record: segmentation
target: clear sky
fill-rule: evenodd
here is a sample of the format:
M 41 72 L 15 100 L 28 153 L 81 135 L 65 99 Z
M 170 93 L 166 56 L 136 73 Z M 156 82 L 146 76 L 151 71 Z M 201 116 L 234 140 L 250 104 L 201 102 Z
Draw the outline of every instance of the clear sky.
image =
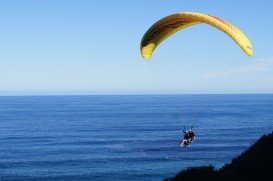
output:
M 203 0 L 103 0 L 46 0 L 42 1 L 32 0 L 2 0 L 0 4 L 0 20 L 1 24 L 0 33 L 0 95 L 19 94 L 131 94 L 164 93 L 273 93 L 273 48 L 271 44 L 273 39 L 273 0 L 256 1 L 236 0 L 223 0 L 219 1 Z M 151 61 L 147 62 L 143 61 L 139 49 L 141 39 L 146 30 L 155 22 L 168 15 L 184 11 L 191 11 L 207 13 L 227 20 L 245 32 L 252 42 L 254 49 L 254 56 L 250 58 L 244 54 L 238 46 L 228 37 L 223 33 L 207 25 L 198 25 L 179 32 L 167 40 L 157 48 Z

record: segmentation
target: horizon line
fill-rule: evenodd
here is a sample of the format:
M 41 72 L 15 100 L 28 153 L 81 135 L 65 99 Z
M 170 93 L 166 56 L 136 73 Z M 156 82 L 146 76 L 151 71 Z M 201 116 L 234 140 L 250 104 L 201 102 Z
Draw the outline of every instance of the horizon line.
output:
M 218 92 L 171 92 L 121 92 L 123 91 L 117 92 L 103 92 L 79 91 L 10 91 L 12 92 L 6 91 L 0 91 L 0 97 L 6 97 L 11 96 L 9 97 L 15 96 L 13 97 L 26 96 L 133 96 L 158 95 L 269 95 L 273 94 L 273 92 L 228 92 L 224 93 Z

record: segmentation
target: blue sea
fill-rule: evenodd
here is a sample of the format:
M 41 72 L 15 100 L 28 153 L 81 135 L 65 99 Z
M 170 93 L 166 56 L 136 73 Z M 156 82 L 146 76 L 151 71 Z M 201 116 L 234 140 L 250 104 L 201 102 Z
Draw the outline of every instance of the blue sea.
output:
M 166 177 L 174 176 L 177 172 L 190 166 L 197 166 L 213 164 L 218 168 L 229 162 L 252 144 L 262 135 L 273 131 L 273 95 L 129 95 L 123 96 L 18 96 L 0 97 L 0 180 L 146 180 L 161 180 Z M 192 125 L 196 135 L 196 141 L 188 148 L 182 148 L 178 146 L 182 136 L 183 125 L 188 128 Z

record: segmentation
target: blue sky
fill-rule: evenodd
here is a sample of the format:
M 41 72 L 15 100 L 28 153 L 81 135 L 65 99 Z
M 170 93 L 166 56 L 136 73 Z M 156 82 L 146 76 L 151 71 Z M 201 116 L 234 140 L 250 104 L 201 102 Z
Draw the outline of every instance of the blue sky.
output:
M 273 48 L 271 44 L 273 39 L 273 0 L 253 1 L 223 0 L 219 1 L 199 0 L 140 0 L 136 1 L 116 0 L 79 0 L 46 0 L 42 1 L 14 0 L 0 1 L 0 20 L 1 24 L 0 33 L 0 95 L 21 94 L 136 94 L 159 93 L 273 93 Z M 168 39 L 157 48 L 151 61 L 145 62 L 140 55 L 139 46 L 142 37 L 146 30 L 156 21 L 168 15 L 185 11 L 191 11 L 207 13 L 227 20 L 245 32 L 252 42 L 254 49 L 254 56 L 250 58 L 244 54 L 241 50 L 231 39 L 221 32 L 207 25 L 200 25 L 189 28 L 178 33 Z

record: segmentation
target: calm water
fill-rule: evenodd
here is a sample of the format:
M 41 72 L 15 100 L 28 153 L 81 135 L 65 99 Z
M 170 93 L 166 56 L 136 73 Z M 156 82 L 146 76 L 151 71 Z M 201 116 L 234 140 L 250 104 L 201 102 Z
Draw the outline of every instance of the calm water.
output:
M 159 96 L 60 96 L 0 97 L 0 180 L 10 179 L 24 180 L 51 179 L 68 180 L 161 180 L 165 177 L 172 176 L 182 169 L 191 166 L 213 164 L 218 167 L 222 166 L 244 150 L 263 134 L 273 130 L 273 95 L 163 95 Z M 197 139 L 191 147 L 182 149 L 177 146 L 182 136 L 182 127 L 191 125 L 195 128 Z

